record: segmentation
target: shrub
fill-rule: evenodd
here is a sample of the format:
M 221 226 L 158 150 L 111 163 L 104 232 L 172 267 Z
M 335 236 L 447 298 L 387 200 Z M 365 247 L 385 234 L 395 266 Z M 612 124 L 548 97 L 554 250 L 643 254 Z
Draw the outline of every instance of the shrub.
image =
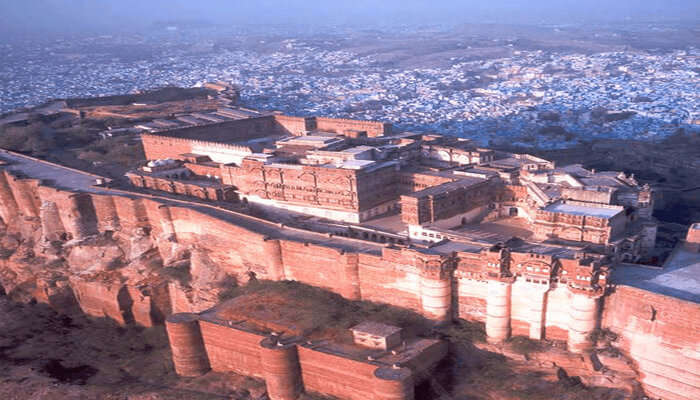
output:
M 483 323 L 467 321 L 460 319 L 448 326 L 438 329 L 439 332 L 446 336 L 447 340 L 454 343 L 461 343 L 484 342 L 486 341 L 486 337 L 485 328 Z
M 514 352 L 524 355 L 537 351 L 540 349 L 541 344 L 537 341 L 524 336 L 512 336 L 508 341 L 511 348 Z

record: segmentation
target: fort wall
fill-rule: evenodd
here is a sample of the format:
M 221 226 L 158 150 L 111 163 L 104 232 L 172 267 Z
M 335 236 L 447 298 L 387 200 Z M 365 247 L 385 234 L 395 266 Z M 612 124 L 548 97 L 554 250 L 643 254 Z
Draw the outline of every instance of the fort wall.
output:
M 207 372 L 210 368 L 209 362 L 204 345 L 197 316 L 195 314 L 182 313 L 171 315 L 166 321 L 166 329 L 172 353 L 172 357 L 176 373 L 181 376 L 198 376 Z
M 290 134 L 297 136 L 302 136 L 308 131 L 314 130 L 316 126 L 314 117 L 298 117 L 282 115 L 275 115 L 274 118 L 276 122 L 280 125 Z
M 208 359 L 212 370 L 219 372 L 234 372 L 242 375 L 260 378 L 264 378 L 264 373 L 260 357 L 259 343 L 267 336 L 261 334 L 240 329 L 231 329 L 230 327 L 208 321 L 200 320 L 199 323 Z
M 116 230 L 114 234 L 128 238 L 152 232 L 156 236 L 169 236 L 181 246 L 192 246 L 206 253 L 212 264 L 235 276 L 253 272 L 263 279 L 295 279 L 336 292 L 348 297 L 389 303 L 430 314 L 433 306 L 425 307 L 428 293 L 425 275 L 416 259 L 425 256 L 416 250 L 385 247 L 381 253 L 370 251 L 341 251 L 328 245 L 299 242 L 275 236 L 273 227 L 262 233 L 244 223 L 218 218 L 201 210 L 176 206 L 162 207 L 156 200 L 99 194 L 80 194 L 50 189 L 37 180 L 13 177 L 4 170 L 0 175 L 0 209 L 4 220 L 12 219 L 15 214 L 30 218 L 46 217 L 46 232 L 60 232 L 61 225 L 78 239 L 95 233 Z M 603 301 L 560 284 L 552 286 L 544 295 L 540 289 L 529 290 L 517 283 L 485 283 L 482 277 L 464 275 L 469 272 L 460 266 L 450 278 L 454 280 L 455 311 L 459 317 L 486 321 L 489 337 L 506 338 L 510 330 L 534 337 L 540 332 L 544 337 L 569 340 L 571 351 L 582 351 L 588 344 L 588 337 L 597 324 L 599 309 L 603 307 L 601 326 L 620 333 L 622 346 L 638 364 L 645 387 L 653 395 L 670 399 L 691 399 L 700 397 L 700 378 L 694 371 L 700 371 L 700 343 L 695 333 L 700 331 L 700 305 L 638 289 L 620 286 Z M 165 314 L 169 303 L 152 295 L 142 297 L 121 282 L 90 281 L 72 277 L 70 285 L 81 308 L 88 315 L 110 318 L 124 324 L 131 318 L 138 323 L 147 324 L 155 307 Z M 230 339 L 211 322 L 200 322 L 202 335 L 216 338 L 206 350 L 213 369 L 228 368 L 233 365 L 246 365 L 240 373 L 261 377 L 265 375 L 259 360 L 259 343 L 263 338 L 256 335 Z M 170 251 L 172 240 L 156 240 L 157 246 Z M 541 299 L 542 305 L 526 305 L 522 297 Z M 172 307 L 176 309 L 186 308 L 178 294 Z M 227 358 L 231 354 L 247 355 L 245 360 Z M 60 223 L 55 219 L 52 203 L 60 213 Z M 277 254 L 279 248 L 280 257 L 270 258 L 259 255 Z M 239 346 L 242 350 L 230 351 L 230 346 Z
M 237 323 L 220 322 L 214 317 L 185 313 L 171 315 L 165 322 L 173 354 L 173 360 L 177 374 L 185 376 L 201 375 L 211 369 L 220 372 L 232 372 L 265 380 L 270 400 L 295 400 L 301 391 L 314 392 L 351 400 L 414 400 L 414 373 L 423 373 L 446 355 L 446 343 L 434 342 L 421 355 L 410 361 L 409 368 L 391 367 L 379 362 L 357 357 L 332 348 L 307 342 L 292 341 L 284 343 L 278 338 L 250 330 Z
M 14 195 L 10 186 L 9 181 L 13 178 L 10 174 L 3 170 L 4 171 L 0 171 L 0 216 L 4 222 L 8 223 L 19 216 L 19 207 L 15 199 Z
M 700 344 L 697 336 L 700 331 L 700 304 L 685 301 L 640 289 L 624 286 L 617 286 L 614 291 L 604 299 L 605 304 L 602 316 L 602 326 L 620 335 L 620 345 L 636 363 L 645 390 L 652 396 L 670 400 L 687 400 L 700 398 Z
M 353 136 L 349 131 L 365 131 L 368 137 L 374 137 L 388 135 L 392 133 L 392 125 L 388 123 L 369 121 L 316 117 L 315 120 L 316 129 L 323 131 L 328 131 L 340 134 L 346 134 L 347 131 L 349 136 Z

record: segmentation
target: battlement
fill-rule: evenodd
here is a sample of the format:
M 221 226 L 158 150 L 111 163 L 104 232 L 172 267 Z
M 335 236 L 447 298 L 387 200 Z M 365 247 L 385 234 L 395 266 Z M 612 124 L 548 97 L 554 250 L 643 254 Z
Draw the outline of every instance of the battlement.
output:
M 349 341 L 343 337 L 307 339 L 303 333 L 313 331 L 323 315 L 306 318 L 298 303 L 306 301 L 291 298 L 286 301 L 267 302 L 265 307 L 260 307 L 259 294 L 250 294 L 235 298 L 201 314 L 172 314 L 166 323 L 176 370 L 181 375 L 190 376 L 196 373 L 203 374 L 209 369 L 220 372 L 232 372 L 265 379 L 270 399 L 295 400 L 301 391 L 310 391 L 349 400 L 370 399 L 382 400 L 397 399 L 413 400 L 413 386 L 448 353 L 446 343 L 439 340 L 412 337 L 402 338 L 400 329 L 382 324 L 366 321 L 350 329 L 356 341 Z

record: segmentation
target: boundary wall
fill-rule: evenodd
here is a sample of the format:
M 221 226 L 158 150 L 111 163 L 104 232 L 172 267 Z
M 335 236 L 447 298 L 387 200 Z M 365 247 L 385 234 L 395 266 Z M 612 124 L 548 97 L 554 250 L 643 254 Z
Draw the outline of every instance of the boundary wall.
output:
M 599 295 L 556 282 L 542 285 L 523 278 L 505 279 L 484 270 L 501 268 L 509 259 L 506 253 L 440 255 L 417 249 L 372 245 L 348 239 L 323 239 L 323 235 L 304 233 L 243 217 L 230 220 L 206 211 L 206 207 L 175 206 L 144 197 L 115 195 L 107 193 L 79 193 L 56 189 L 36 179 L 13 175 L 2 169 L 0 177 L 0 216 L 5 224 L 39 224 L 42 239 L 49 240 L 64 235 L 69 240 L 79 241 L 98 233 L 109 232 L 126 237 L 151 235 L 162 254 L 169 254 L 174 243 L 184 247 L 193 246 L 206 253 L 211 261 L 233 276 L 255 273 L 261 279 L 296 280 L 333 291 L 349 299 L 377 301 L 415 310 L 432 319 L 446 321 L 456 317 L 485 321 L 492 340 L 502 340 L 513 334 L 568 340 L 570 350 L 579 352 L 588 350 L 590 334 L 599 326 L 620 333 L 624 345 L 644 375 L 643 381 L 650 392 L 669 399 L 699 399 L 700 343 L 700 305 L 637 289 L 619 287 L 609 296 L 601 300 Z M 184 301 L 171 303 L 168 287 L 153 287 L 146 293 L 115 283 L 85 282 L 72 277 L 71 286 L 83 311 L 89 315 L 112 318 L 125 324 L 132 319 L 143 326 L 157 323 L 166 315 L 194 306 Z
M 447 353 L 447 343 L 436 341 L 424 349 L 419 357 L 408 362 L 406 366 L 388 365 L 383 362 L 344 353 L 326 345 L 304 342 L 299 339 L 272 336 L 246 328 L 240 323 L 232 323 L 203 315 L 180 313 L 169 316 L 166 325 L 173 354 L 173 361 L 178 374 L 185 376 L 201 375 L 210 369 L 219 372 L 232 372 L 265 380 L 270 400 L 295 400 L 303 390 L 350 400 L 414 400 L 414 385 L 426 377 L 426 371 L 439 362 Z

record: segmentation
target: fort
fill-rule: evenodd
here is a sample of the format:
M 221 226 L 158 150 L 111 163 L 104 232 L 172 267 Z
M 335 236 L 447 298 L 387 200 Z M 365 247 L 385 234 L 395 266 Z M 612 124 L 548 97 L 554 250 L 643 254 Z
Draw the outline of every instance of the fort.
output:
M 682 286 L 678 277 L 697 267 L 697 228 L 690 228 L 685 246 L 674 252 L 665 271 L 633 266 L 654 254 L 656 225 L 652 217 L 653 190 L 621 172 L 587 170 L 579 165 L 561 166 L 527 154 L 504 153 L 479 147 L 467 140 L 431 134 L 396 132 L 386 123 L 283 116 L 272 114 L 199 127 L 152 132 L 141 136 L 149 164 L 126 174 L 135 188 L 116 188 L 95 184 L 97 177 L 8 152 L 0 154 L 5 164 L 0 172 L 0 217 L 4 226 L 20 239 L 3 245 L 1 284 L 8 294 L 24 292 L 59 309 L 74 301 L 86 314 L 147 326 L 166 323 L 177 371 L 183 375 L 203 374 L 207 369 L 230 370 L 233 359 L 242 374 L 265 378 L 271 398 L 292 399 L 304 388 L 342 398 L 411 399 L 414 373 L 435 363 L 437 356 L 412 369 L 400 365 L 360 362 L 303 341 L 276 340 L 238 320 L 220 318 L 225 306 L 216 295 L 227 278 L 243 286 L 248 280 L 297 281 L 334 292 L 347 299 L 386 303 L 418 312 L 436 323 L 449 323 L 456 318 L 484 322 L 489 342 L 498 343 L 514 336 L 565 341 L 570 352 L 587 354 L 594 349 L 596 331 L 609 328 L 620 335 L 622 348 L 636 362 L 645 390 L 653 396 L 674 400 L 700 398 L 700 296 L 696 285 Z M 358 386 L 373 387 L 376 392 L 358 394 L 331 383 L 349 369 L 357 371 Z M 65 273 L 52 273 L 28 266 L 31 254 L 46 263 L 67 263 Z M 174 269 L 185 262 L 190 282 L 167 278 L 161 271 Z M 247 214 L 246 206 L 287 217 L 284 223 Z

